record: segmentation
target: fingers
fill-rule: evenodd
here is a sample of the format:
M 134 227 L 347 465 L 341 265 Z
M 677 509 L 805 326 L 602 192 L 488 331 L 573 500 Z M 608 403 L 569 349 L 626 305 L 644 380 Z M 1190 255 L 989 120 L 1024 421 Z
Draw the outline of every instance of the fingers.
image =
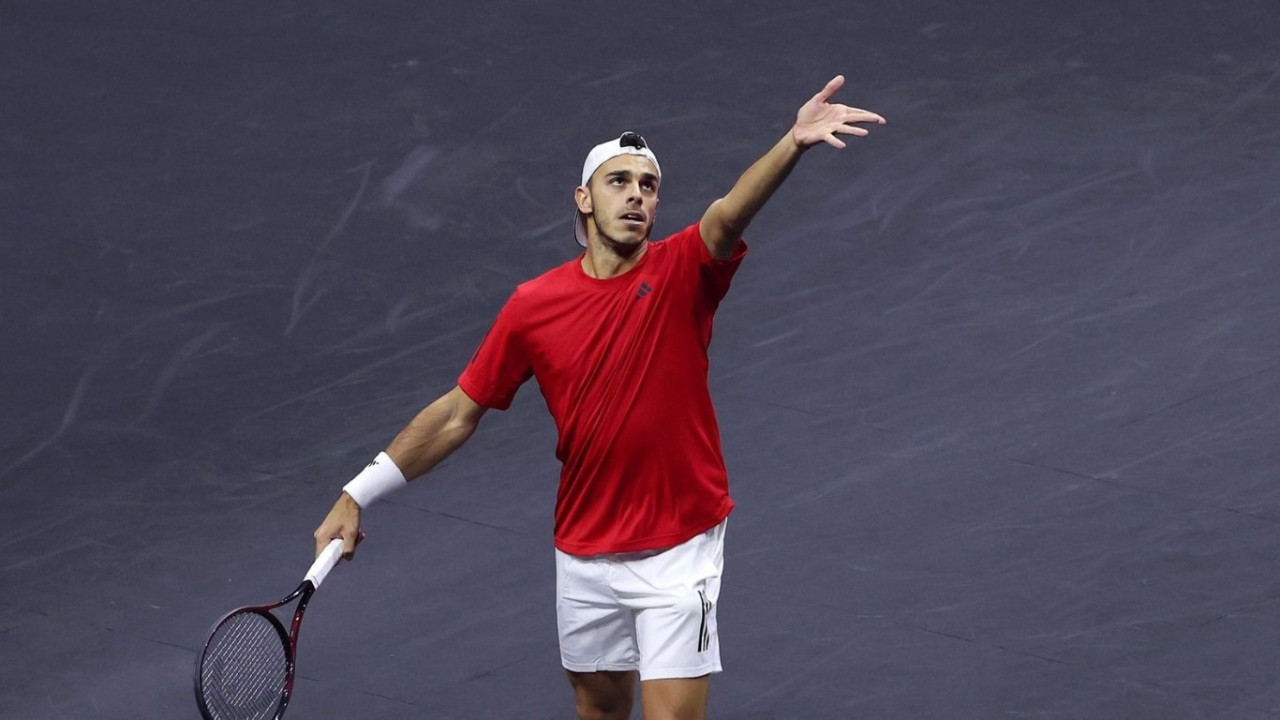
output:
M 796 123 L 793 127 L 791 135 L 796 144 L 802 149 L 822 141 L 838 149 L 843 149 L 847 146 L 837 135 L 867 136 L 869 131 L 856 125 L 869 123 L 884 125 L 886 121 L 884 117 L 872 111 L 828 102 L 843 85 L 845 80 L 844 75 L 836 75 L 815 96 L 798 111 Z
M 846 123 L 851 123 L 856 122 L 863 123 L 870 122 L 880 124 L 886 124 L 885 118 L 874 112 L 859 108 L 855 108 L 841 105 L 839 108 L 842 112 L 842 121 Z
M 320 554 L 324 549 L 332 538 L 331 533 L 325 532 L 325 527 L 323 524 L 312 534 L 315 541 L 315 557 L 319 557 Z
M 870 131 L 865 128 L 854 125 L 854 123 L 868 123 L 885 124 L 885 118 L 875 113 L 857 108 L 850 108 L 841 106 L 842 112 L 841 116 L 830 129 L 830 136 L 825 140 L 830 144 L 839 148 L 845 147 L 844 143 L 839 141 L 834 137 L 836 134 L 851 135 L 859 137 L 867 137 Z
M 858 137 L 864 137 L 868 136 L 870 131 L 865 128 L 850 124 L 853 122 L 874 122 L 874 120 L 846 120 L 842 123 L 833 123 L 826 128 L 826 134 L 822 139 L 829 144 L 842 149 L 846 146 L 844 142 L 839 140 L 835 135 L 852 135 Z M 879 121 L 883 125 L 883 118 Z
M 833 133 L 852 135 L 863 137 L 869 135 L 869 131 L 867 129 L 850 125 L 840 125 L 832 129 Z
M 321 525 L 314 534 L 316 545 L 316 557 L 335 539 L 341 539 L 343 543 L 343 559 L 351 559 L 359 540 L 363 538 L 363 533 L 345 528 L 330 532 L 325 532 L 327 528 Z
M 344 542 L 343 551 L 343 555 L 345 559 L 351 559 L 354 555 L 355 550 L 358 544 L 364 539 L 365 535 L 363 531 L 357 530 L 354 532 L 348 533 L 344 533 L 342 537 Z
M 360 510 L 358 505 L 345 494 L 343 494 L 313 534 L 317 556 L 334 539 L 343 539 L 343 556 L 348 559 L 352 557 L 360 537 Z
M 836 136 L 839 135 L 852 135 L 858 137 L 865 137 L 870 134 L 867 129 L 850 125 L 837 124 L 813 133 L 807 133 L 808 141 L 805 145 L 813 144 L 819 141 L 824 142 L 838 149 L 843 149 L 847 147 L 846 143 Z
M 814 96 L 813 100 L 820 103 L 827 102 L 843 86 L 845 79 L 843 75 L 837 75 L 828 82 L 821 91 Z

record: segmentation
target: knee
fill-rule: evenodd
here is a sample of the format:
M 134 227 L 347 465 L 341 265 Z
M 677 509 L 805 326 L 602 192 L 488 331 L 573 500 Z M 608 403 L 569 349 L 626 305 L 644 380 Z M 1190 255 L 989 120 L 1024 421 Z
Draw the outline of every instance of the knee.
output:
M 575 693 L 577 717 L 581 720 L 628 720 L 631 715 L 635 692 L 635 682 L 633 673 L 590 673 L 586 674 L 570 673 L 570 679 Z
M 579 695 L 576 706 L 577 717 L 581 720 L 627 720 L 631 717 L 632 701 L 603 701 L 595 698 L 587 699 Z

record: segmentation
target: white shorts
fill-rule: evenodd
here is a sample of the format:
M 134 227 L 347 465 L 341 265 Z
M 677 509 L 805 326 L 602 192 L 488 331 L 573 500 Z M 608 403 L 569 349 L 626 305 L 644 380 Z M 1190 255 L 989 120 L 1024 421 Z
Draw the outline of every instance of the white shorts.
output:
M 557 617 L 563 667 L 572 672 L 639 671 L 641 680 L 697 677 L 722 671 L 715 617 L 723 568 L 724 522 L 678 546 L 659 551 L 581 556 L 556 551 L 557 577 Z

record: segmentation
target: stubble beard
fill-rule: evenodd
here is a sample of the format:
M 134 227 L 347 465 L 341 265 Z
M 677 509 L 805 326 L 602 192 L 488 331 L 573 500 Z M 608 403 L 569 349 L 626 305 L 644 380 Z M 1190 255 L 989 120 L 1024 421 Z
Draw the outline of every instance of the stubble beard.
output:
M 652 223 L 646 228 L 644 234 L 638 242 L 629 242 L 621 241 L 608 235 L 597 223 L 596 227 L 598 237 L 604 246 L 612 253 L 624 259 L 631 259 L 644 247 L 648 239 L 652 228 Z

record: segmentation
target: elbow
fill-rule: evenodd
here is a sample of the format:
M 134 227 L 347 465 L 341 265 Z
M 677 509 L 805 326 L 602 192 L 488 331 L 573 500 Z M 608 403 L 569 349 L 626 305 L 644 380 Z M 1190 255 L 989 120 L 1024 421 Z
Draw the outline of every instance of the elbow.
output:
M 711 210 L 707 215 L 719 234 L 731 237 L 735 240 L 744 233 L 751 218 L 740 208 L 736 206 L 730 198 L 725 197 L 719 199 L 712 203 Z
M 728 258 L 745 232 L 751 218 L 734 211 L 728 200 L 721 198 L 713 203 L 700 224 L 700 232 L 704 242 L 713 256 L 722 259 Z
M 447 409 L 445 429 L 454 434 L 461 434 L 464 438 L 470 436 L 477 428 L 486 408 L 473 401 L 460 387 L 456 387 L 441 399 L 446 403 Z

